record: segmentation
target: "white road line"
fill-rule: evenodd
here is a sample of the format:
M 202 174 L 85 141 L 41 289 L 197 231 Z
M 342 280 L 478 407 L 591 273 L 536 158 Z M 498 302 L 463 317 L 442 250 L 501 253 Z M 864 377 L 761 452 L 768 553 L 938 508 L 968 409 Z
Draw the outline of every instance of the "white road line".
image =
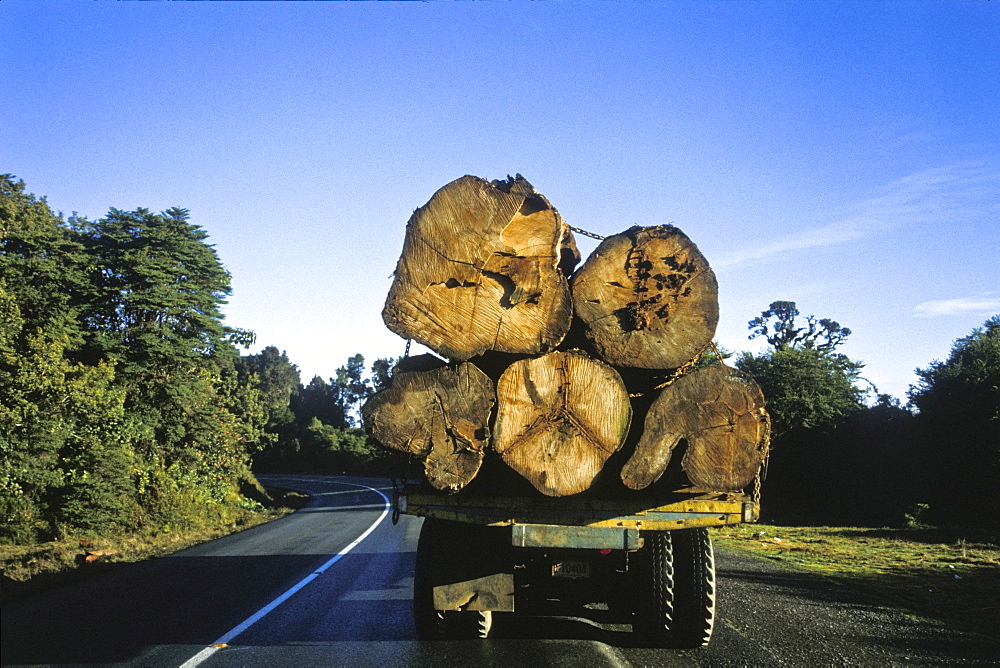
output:
M 220 649 L 249 628 L 319 576 L 348 553 L 374 531 L 390 512 L 391 504 L 387 496 L 377 489 L 364 485 L 339 481 L 335 483 L 360 487 L 378 493 L 384 499 L 384 509 L 380 516 L 361 535 L 309 575 L 293 586 L 207 647 L 203 649 L 187 661 L 181 664 L 180 668 L 195 668 L 205 661 Z

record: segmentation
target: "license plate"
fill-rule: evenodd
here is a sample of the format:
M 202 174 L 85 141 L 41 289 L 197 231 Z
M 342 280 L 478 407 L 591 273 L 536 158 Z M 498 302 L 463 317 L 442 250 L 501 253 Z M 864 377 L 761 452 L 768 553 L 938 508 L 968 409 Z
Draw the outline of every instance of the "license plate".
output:
M 589 578 L 591 575 L 590 563 L 583 561 L 565 561 L 552 563 L 552 576 L 564 578 Z

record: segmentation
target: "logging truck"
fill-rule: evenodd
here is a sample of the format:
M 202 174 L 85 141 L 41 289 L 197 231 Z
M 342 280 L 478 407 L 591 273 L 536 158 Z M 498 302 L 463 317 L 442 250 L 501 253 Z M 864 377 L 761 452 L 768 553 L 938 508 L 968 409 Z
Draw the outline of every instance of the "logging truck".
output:
M 414 614 L 420 638 L 487 636 L 494 612 L 518 612 L 594 604 L 611 619 L 631 624 L 641 640 L 657 646 L 697 646 L 709 642 L 715 615 L 714 557 L 707 528 L 757 520 L 760 477 L 767 457 L 770 425 L 761 390 L 747 374 L 725 365 L 712 342 L 719 315 L 716 277 L 696 245 L 674 225 L 635 226 L 604 239 L 577 270 L 580 254 L 570 228 L 551 204 L 519 175 L 500 182 L 465 176 L 443 187 L 411 216 L 382 316 L 388 329 L 434 352 L 405 358 L 393 369 L 390 386 L 371 396 L 361 410 L 366 429 L 383 446 L 406 454 L 422 465 L 422 483 L 396 496 L 396 511 L 423 517 L 414 577 Z

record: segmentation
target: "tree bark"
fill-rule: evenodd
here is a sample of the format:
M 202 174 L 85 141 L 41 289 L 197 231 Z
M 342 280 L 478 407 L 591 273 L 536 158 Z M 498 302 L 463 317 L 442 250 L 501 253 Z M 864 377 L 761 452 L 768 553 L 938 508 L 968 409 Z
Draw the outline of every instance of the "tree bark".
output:
M 510 180 L 490 182 L 468 175 L 444 186 L 409 219 L 403 248 L 382 316 L 389 329 L 405 338 L 417 341 L 451 360 L 464 360 L 487 351 L 527 354 L 546 353 L 561 342 L 571 322 L 572 306 L 566 276 L 579 258 L 570 230 L 556 210 L 520 175 Z
M 599 357 L 613 366 L 653 369 L 677 368 L 700 354 L 712 340 L 719 317 L 716 279 L 707 261 L 692 241 L 676 227 L 664 225 L 652 227 L 635 227 L 604 240 L 573 277 L 571 283 L 575 313 L 586 327 L 584 335 Z
M 470 362 L 426 370 L 395 372 L 389 388 L 370 397 L 362 409 L 364 423 L 370 434 L 385 446 L 424 458 L 425 477 L 435 489 L 456 493 L 467 485 L 479 471 L 489 437 L 489 421 L 495 401 L 494 383 Z
M 498 409 L 492 446 L 505 462 L 545 495 L 558 497 L 578 493 L 590 488 L 609 457 L 620 448 L 629 428 L 631 411 L 627 393 L 619 375 L 610 366 L 591 358 L 581 351 L 550 353 L 541 357 L 516 361 L 501 375 L 497 391 Z
M 643 432 L 634 452 L 621 471 L 622 482 L 631 489 L 643 489 L 659 479 L 666 469 L 680 440 L 685 438 L 688 446 L 680 464 L 693 486 L 714 491 L 738 491 L 750 484 L 766 456 L 769 437 L 769 421 L 762 392 L 750 376 L 734 368 L 718 364 L 697 369 L 683 376 L 662 390 L 650 408 L 645 420 Z

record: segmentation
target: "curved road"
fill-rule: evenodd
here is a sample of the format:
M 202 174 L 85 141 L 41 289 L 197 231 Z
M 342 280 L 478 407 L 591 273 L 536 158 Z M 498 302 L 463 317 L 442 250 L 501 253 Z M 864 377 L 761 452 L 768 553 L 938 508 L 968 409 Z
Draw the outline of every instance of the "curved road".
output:
M 600 610 L 588 611 L 588 618 L 499 616 L 490 641 L 416 641 L 410 610 L 413 560 L 421 520 L 403 515 L 395 527 L 388 516 L 386 498 L 391 492 L 385 480 L 326 476 L 260 476 L 263 483 L 311 493 L 311 503 L 293 515 L 165 557 L 121 568 L 92 579 L 2 607 L 2 660 L 4 664 L 125 664 L 150 666 L 291 665 L 383 665 L 406 666 L 473 665 L 621 666 L 919 665 L 988 664 L 998 660 L 996 645 L 986 639 L 914 620 L 868 599 L 863 593 L 791 572 L 771 563 L 729 551 L 718 551 L 719 586 L 718 621 L 711 646 L 697 650 L 658 650 L 635 647 L 628 627 L 603 624 Z

